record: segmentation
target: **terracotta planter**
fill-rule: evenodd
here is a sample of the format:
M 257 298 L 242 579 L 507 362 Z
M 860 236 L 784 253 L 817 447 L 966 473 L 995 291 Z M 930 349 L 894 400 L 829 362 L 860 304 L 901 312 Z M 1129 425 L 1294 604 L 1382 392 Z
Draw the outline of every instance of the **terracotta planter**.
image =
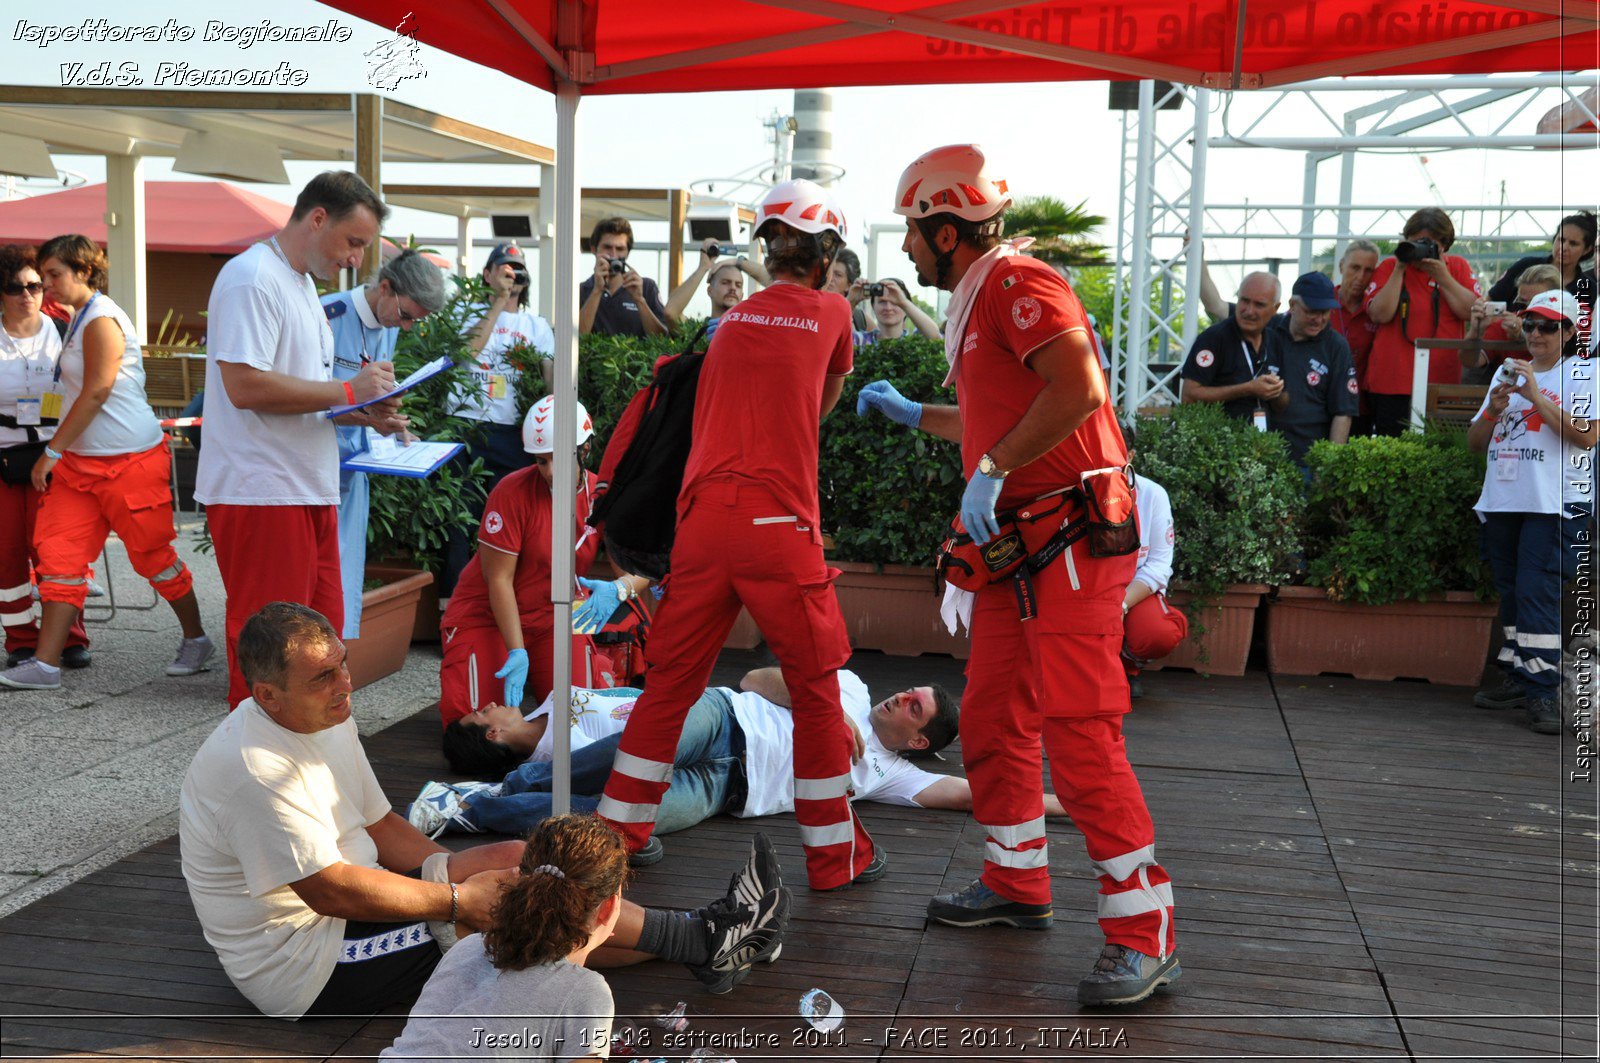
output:
M 1148 666 L 1146 670 L 1183 667 L 1207 674 L 1239 676 L 1244 674 L 1252 640 L 1256 613 L 1261 597 L 1269 588 L 1260 584 L 1229 585 L 1220 601 L 1202 615 L 1204 634 L 1197 637 L 1196 630 L 1201 625 L 1190 619 L 1191 634 L 1171 655 Z M 1192 596 L 1179 588 L 1168 594 L 1169 602 L 1181 608 L 1192 600 Z M 1201 660 L 1202 646 L 1209 657 L 1204 664 Z
M 934 570 L 930 568 L 831 561 L 842 572 L 835 585 L 841 611 L 853 649 L 879 650 L 891 655 L 914 656 L 929 653 L 947 654 L 964 661 L 970 654 L 970 641 L 964 629 L 956 637 L 949 634 L 938 614 L 940 600 L 934 593 Z
M 368 577 L 386 579 L 385 585 L 362 594 L 361 637 L 345 642 L 348 655 L 347 663 L 354 689 L 358 689 L 399 670 L 404 664 L 411 640 L 420 593 L 433 582 L 433 574 L 418 570 L 398 570 L 369 566 L 366 570 Z
M 440 622 L 442 615 L 438 583 L 436 578 L 423 587 L 417 603 L 416 615 L 411 634 L 411 643 L 437 643 L 441 641 Z M 419 570 L 397 561 L 390 561 L 382 564 L 367 564 L 365 571 L 367 578 L 379 578 L 389 582 L 416 574 Z
M 1280 674 L 1313 675 L 1329 672 L 1376 680 L 1411 678 L 1447 685 L 1476 686 L 1482 677 L 1497 610 L 1495 603 L 1480 603 L 1468 592 L 1450 592 L 1422 601 L 1409 601 L 1380 606 L 1330 602 L 1321 588 L 1283 587 L 1268 607 L 1267 638 L 1269 671 Z

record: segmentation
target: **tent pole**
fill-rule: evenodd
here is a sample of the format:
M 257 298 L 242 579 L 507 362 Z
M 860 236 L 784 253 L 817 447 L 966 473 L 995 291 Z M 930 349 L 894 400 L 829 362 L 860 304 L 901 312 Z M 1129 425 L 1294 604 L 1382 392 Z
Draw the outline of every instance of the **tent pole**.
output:
M 574 580 L 575 499 L 577 479 L 575 412 L 578 350 L 575 247 L 579 222 L 577 183 L 577 113 L 581 92 L 577 83 L 562 78 L 556 86 L 557 139 L 555 233 L 549 270 L 553 273 L 555 346 L 553 362 L 554 428 L 551 584 L 551 600 L 554 607 L 553 688 L 554 702 L 550 718 L 553 747 L 552 813 L 566 814 L 571 808 L 570 758 L 572 607 Z
M 1199 331 L 1199 318 L 1202 311 L 1200 297 L 1203 252 L 1201 248 L 1207 201 L 1207 143 L 1209 123 L 1209 89 L 1197 88 L 1193 92 L 1194 123 L 1188 204 L 1188 228 L 1193 237 L 1189 246 L 1184 275 L 1184 306 L 1181 335 L 1182 349 L 1176 353 L 1185 359 Z
M 1138 137 L 1135 176 L 1135 193 L 1130 244 L 1128 335 L 1125 367 L 1125 403 L 1128 414 L 1136 411 L 1147 389 L 1144 379 L 1149 359 L 1148 343 L 1149 323 L 1149 259 L 1151 192 L 1154 176 L 1153 156 L 1155 133 L 1154 82 L 1145 79 L 1139 83 Z

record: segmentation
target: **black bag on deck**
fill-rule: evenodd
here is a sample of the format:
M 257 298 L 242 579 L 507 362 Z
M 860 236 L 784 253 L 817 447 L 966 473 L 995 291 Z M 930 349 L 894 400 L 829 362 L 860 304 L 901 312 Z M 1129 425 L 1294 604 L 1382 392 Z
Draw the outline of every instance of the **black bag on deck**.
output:
M 677 502 L 691 445 L 695 402 L 704 353 L 690 353 L 699 338 L 698 333 L 683 353 L 659 365 L 650 385 L 634 398 L 643 408 L 631 439 L 611 441 L 626 446 L 606 489 L 587 522 L 600 530 L 608 557 L 622 570 L 658 580 L 667 574 L 675 534 Z

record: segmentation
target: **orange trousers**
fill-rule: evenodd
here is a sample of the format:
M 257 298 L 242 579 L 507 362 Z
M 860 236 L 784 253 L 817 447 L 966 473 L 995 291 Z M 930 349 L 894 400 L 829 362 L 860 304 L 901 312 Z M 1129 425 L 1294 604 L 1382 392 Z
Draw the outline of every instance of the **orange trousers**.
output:
M 162 598 L 172 602 L 192 590 L 193 575 L 179 559 L 173 546 L 176 533 L 173 521 L 170 479 L 170 454 L 165 440 L 145 452 L 106 456 L 86 456 L 68 452 L 55 466 L 33 533 L 41 601 L 66 603 L 81 609 L 86 598 L 91 563 L 99 556 L 110 533 L 114 531 L 123 543 L 134 571 L 149 581 Z
M 37 558 L 33 547 L 36 518 L 46 496 L 29 486 L 0 483 L 0 625 L 4 628 L 5 650 L 9 652 L 36 648 L 39 630 L 32 611 L 33 572 L 37 569 Z M 89 643 L 80 614 L 72 623 L 66 645 L 87 647 Z

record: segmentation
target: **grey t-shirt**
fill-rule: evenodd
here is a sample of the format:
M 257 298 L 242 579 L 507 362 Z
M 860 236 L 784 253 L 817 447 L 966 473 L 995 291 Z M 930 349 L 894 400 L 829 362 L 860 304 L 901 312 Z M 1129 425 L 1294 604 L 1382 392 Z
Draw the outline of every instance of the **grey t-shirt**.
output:
M 563 960 L 518 971 L 496 969 L 489 960 L 481 933 L 463 938 L 442 960 L 424 987 L 400 1037 L 379 1058 L 442 1061 L 463 1058 L 510 1058 L 554 1062 L 608 1057 L 614 1006 L 609 987 L 601 975 Z

